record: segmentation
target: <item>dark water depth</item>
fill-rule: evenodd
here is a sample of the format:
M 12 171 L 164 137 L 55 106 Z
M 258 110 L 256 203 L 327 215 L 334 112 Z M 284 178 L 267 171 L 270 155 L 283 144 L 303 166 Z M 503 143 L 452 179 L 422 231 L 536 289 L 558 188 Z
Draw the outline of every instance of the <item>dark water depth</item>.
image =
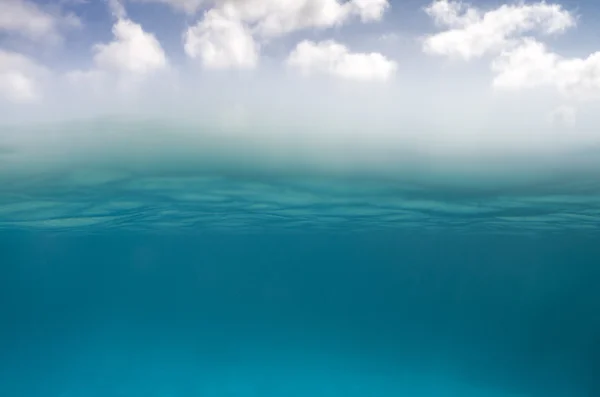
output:
M 59 235 L 36 232 L 4 232 L 0 239 L 0 313 L 3 325 L 0 331 L 0 394 L 4 396 L 352 396 L 598 396 L 600 361 L 600 247 L 593 236 L 574 233 L 543 237 L 501 236 L 470 237 L 394 232 L 382 232 L 345 236 L 328 233 L 168 236 L 146 236 L 130 233 L 90 236 Z

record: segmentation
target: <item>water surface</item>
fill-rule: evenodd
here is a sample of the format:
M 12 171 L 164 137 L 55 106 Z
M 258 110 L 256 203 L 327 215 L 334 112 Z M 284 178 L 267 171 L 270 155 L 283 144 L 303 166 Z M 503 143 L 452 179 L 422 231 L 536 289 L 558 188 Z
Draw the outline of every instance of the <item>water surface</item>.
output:
M 310 146 L 272 144 L 197 136 L 180 126 L 167 127 L 148 122 L 122 123 L 98 122 L 48 126 L 0 135 L 0 318 L 0 394 L 4 396 L 169 396 L 469 396 L 596 397 L 600 391 L 600 266 L 599 232 L 600 190 L 592 152 L 556 155 L 471 157 L 428 161 L 412 148 L 374 148 L 313 151 Z

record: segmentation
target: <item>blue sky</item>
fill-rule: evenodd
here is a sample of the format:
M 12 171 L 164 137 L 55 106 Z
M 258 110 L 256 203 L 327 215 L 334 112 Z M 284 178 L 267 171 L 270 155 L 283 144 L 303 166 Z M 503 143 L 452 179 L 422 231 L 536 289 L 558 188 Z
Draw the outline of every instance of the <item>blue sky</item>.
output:
M 415 41 L 416 37 L 436 32 L 432 21 L 423 10 L 432 2 L 417 0 L 397 1 L 391 0 L 381 20 L 366 24 L 355 21 L 328 29 L 306 29 L 270 42 L 265 50 L 268 55 L 283 56 L 295 42 L 303 38 L 320 39 L 332 38 L 362 47 L 364 51 L 383 50 L 391 56 L 402 57 L 407 54 L 400 51 L 408 46 L 412 57 L 418 56 L 419 45 Z M 73 13 L 81 22 L 81 29 L 66 29 L 61 32 L 63 44 L 47 49 L 18 37 L 9 29 L 0 29 L 1 47 L 36 54 L 55 67 L 67 69 L 91 64 L 91 49 L 94 44 L 112 40 L 111 27 L 114 21 L 106 0 L 30 0 L 18 2 L 34 4 L 42 10 L 55 12 L 60 9 L 63 14 Z M 185 61 L 182 39 L 183 31 L 202 18 L 202 13 L 210 8 L 208 1 L 194 13 L 186 13 L 164 1 L 125 0 L 128 16 L 146 30 L 156 36 L 169 57 L 179 62 Z M 553 38 L 553 44 L 562 51 L 574 56 L 583 56 L 595 50 L 597 31 L 595 22 L 600 16 L 600 8 L 591 1 L 565 0 L 548 4 L 559 4 L 579 17 L 577 28 L 560 37 Z M 504 3 L 500 1 L 475 1 L 465 3 L 483 10 L 492 10 Z M 383 36 L 389 37 L 393 35 L 413 43 L 380 43 L 378 39 Z M 534 4 L 538 2 L 528 1 L 523 4 Z M 519 4 L 513 0 L 505 4 Z M 7 4 L 15 0 L 4 0 Z
M 67 120 L 116 114 L 122 115 L 195 120 L 238 132 L 284 125 L 305 126 L 319 137 L 363 129 L 383 142 L 392 138 L 442 149 L 478 146 L 519 148 L 597 142 L 595 109 L 600 95 L 600 47 L 597 43 L 600 8 L 592 2 L 476 1 L 302 0 L 0 0 L 0 115 L 4 121 L 26 123 L 49 119 Z

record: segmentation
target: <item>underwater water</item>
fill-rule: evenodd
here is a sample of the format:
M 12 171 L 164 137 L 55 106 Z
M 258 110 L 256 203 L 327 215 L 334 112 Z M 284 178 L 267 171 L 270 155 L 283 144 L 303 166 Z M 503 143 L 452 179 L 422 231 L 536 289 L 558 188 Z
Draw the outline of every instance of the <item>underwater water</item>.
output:
M 597 397 L 600 393 L 600 190 L 595 153 L 581 152 L 563 157 L 549 153 L 531 156 L 437 159 L 404 149 L 340 147 L 337 142 L 319 142 L 327 151 L 313 151 L 305 142 L 257 144 L 250 138 L 196 139 L 185 126 L 99 120 L 61 125 L 45 125 L 33 130 L 5 129 L 0 145 L 0 395 L 8 397 L 159 397 L 234 396 Z

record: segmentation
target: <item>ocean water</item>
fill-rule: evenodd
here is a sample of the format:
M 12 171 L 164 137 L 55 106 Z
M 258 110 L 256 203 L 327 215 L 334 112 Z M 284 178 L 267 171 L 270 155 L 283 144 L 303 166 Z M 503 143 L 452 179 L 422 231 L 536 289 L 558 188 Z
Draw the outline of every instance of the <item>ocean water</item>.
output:
M 0 397 L 110 397 L 289 396 L 366 397 L 596 397 L 600 395 L 600 187 L 595 149 L 532 153 L 509 152 L 441 155 L 416 147 L 344 143 L 344 139 L 280 139 L 268 133 L 210 135 L 200 126 L 145 120 L 100 119 L 2 128 L 0 143 Z

